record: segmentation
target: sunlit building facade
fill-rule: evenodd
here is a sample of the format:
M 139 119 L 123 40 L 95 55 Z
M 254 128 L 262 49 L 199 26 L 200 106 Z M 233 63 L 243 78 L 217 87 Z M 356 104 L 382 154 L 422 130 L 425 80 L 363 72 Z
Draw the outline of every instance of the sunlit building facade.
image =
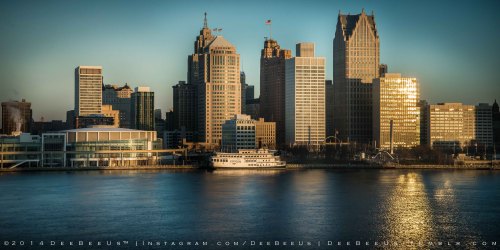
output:
M 75 107 L 76 117 L 97 114 L 101 114 L 102 96 L 102 87 L 103 83 L 102 68 L 101 66 L 80 66 L 75 69 Z
M 367 15 L 363 9 L 362 14 L 354 15 L 344 15 L 339 13 L 333 46 L 333 80 L 334 90 L 333 109 L 334 117 L 333 122 L 335 131 L 338 131 L 338 135 L 343 141 L 347 140 L 363 143 L 369 143 L 372 139 L 372 100 L 372 86 L 373 79 L 379 77 L 380 71 L 380 54 L 379 37 L 376 26 L 374 15 Z
M 256 147 L 259 148 L 263 148 L 276 149 L 276 124 L 275 122 L 271 122 L 265 121 L 264 117 L 259 119 L 255 121 L 255 131 Z
M 297 46 L 297 56 L 293 58 L 286 60 L 286 73 L 285 80 L 286 86 L 285 109 L 286 113 L 285 117 L 286 121 L 286 143 L 291 146 L 299 145 L 318 146 L 324 143 L 326 134 L 325 129 L 325 57 L 314 57 L 314 43 L 299 43 Z
M 119 126 L 123 128 L 130 128 L 130 121 L 131 95 L 133 91 L 126 83 L 123 87 L 119 87 L 116 85 L 105 85 L 103 89 L 103 105 L 111 105 L 113 110 L 119 111 Z
M 373 83 L 373 131 L 374 139 L 378 148 L 385 149 L 389 149 L 391 145 L 390 125 L 392 120 L 393 128 L 393 137 L 392 139 L 394 148 L 401 147 L 405 148 L 414 147 L 420 145 L 420 111 L 418 105 L 420 94 L 418 80 L 415 78 L 402 77 L 401 74 L 393 73 L 385 73 L 385 77 L 376 78 Z
M 429 105 L 427 113 L 428 117 L 427 119 L 428 123 L 428 141 L 430 146 L 434 148 L 457 148 L 467 146 L 475 137 L 475 107 L 472 105 L 465 105 L 461 103 L 439 103 L 435 105 Z

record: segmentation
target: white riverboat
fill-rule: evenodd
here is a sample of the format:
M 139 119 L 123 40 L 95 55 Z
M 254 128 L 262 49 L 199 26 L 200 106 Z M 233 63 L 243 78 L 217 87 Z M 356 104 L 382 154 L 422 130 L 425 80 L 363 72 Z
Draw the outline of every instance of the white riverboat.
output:
M 281 168 L 286 166 L 286 161 L 281 161 L 280 156 L 274 155 L 275 151 L 271 151 L 267 149 L 241 149 L 236 153 L 216 152 L 214 156 L 210 158 L 211 164 L 214 168 Z

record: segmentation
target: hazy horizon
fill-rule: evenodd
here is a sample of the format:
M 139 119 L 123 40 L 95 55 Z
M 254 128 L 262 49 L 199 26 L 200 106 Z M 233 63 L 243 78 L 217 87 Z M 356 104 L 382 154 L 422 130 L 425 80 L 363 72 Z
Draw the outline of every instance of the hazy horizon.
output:
M 381 45 L 380 62 L 388 65 L 390 72 L 397 72 L 405 76 L 418 78 L 421 88 L 421 97 L 430 103 L 445 102 L 462 102 L 468 104 L 491 103 L 500 96 L 500 85 L 496 73 L 499 64 L 500 17 L 497 13 L 500 2 L 496 1 L 408 1 L 393 3 L 389 1 L 358 1 L 354 2 L 332 1 L 197 1 L 184 2 L 180 1 L 59 1 L 10 1 L 0 3 L 0 31 L 3 35 L 0 41 L 0 102 L 25 99 L 32 103 L 33 119 L 38 122 L 42 116 L 47 120 L 66 120 L 66 111 L 74 108 L 74 69 L 80 65 L 103 65 L 104 83 L 122 85 L 128 83 L 131 87 L 150 86 L 155 93 L 155 106 L 165 112 L 172 107 L 172 86 L 187 79 L 187 56 L 193 53 L 193 44 L 203 24 L 203 13 L 207 11 L 209 28 L 223 28 L 220 34 L 237 47 L 248 83 L 255 86 L 255 96 L 259 97 L 260 53 L 265 37 L 269 37 L 269 29 L 264 22 L 272 19 L 272 38 L 295 55 L 295 44 L 299 42 L 315 42 L 317 56 L 326 57 L 327 79 L 332 79 L 333 41 L 339 10 L 344 14 L 359 14 L 363 7 L 368 14 L 374 12 Z

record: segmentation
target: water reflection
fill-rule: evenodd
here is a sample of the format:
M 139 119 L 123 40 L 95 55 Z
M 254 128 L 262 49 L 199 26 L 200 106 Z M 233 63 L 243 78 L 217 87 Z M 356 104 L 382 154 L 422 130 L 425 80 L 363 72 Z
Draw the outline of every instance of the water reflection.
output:
M 435 233 L 434 229 L 433 216 L 421 174 L 412 172 L 399 175 L 395 184 L 393 191 L 388 195 L 387 206 L 382 211 L 385 225 L 383 229 L 385 231 L 383 235 L 391 244 L 391 248 L 400 249 L 402 246 L 395 246 L 394 243 L 403 244 L 407 247 L 422 248 L 418 246 L 418 242 L 431 242 L 435 241 Z

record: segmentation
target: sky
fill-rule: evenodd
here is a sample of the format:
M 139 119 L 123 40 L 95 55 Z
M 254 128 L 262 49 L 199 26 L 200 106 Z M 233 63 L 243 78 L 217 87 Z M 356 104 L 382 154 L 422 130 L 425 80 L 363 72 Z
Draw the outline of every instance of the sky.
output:
M 340 1 L 254 0 L 250 1 L 222 0 L 144 1 L 89 0 L 0 1 L 0 101 L 25 99 L 32 103 L 34 120 L 66 120 L 66 111 L 74 108 L 74 69 L 79 65 L 103 65 L 104 84 L 127 84 L 131 86 L 150 86 L 155 93 L 155 106 L 165 112 L 172 108 L 172 86 L 182 80 L 186 80 L 188 55 L 193 53 L 193 43 L 203 25 L 203 13 L 207 12 L 209 28 L 222 28 L 221 35 L 237 47 L 248 83 L 255 85 L 255 96 L 259 96 L 260 53 L 265 37 L 270 36 L 265 20 L 272 19 L 272 37 L 284 48 L 291 49 L 294 55 L 297 42 L 315 42 L 317 56 L 327 57 L 327 79 L 332 79 L 333 39 L 339 11 L 344 14 L 359 14 L 363 7 L 368 14 L 374 13 L 380 40 L 380 62 L 388 65 L 390 72 L 401 73 L 405 76 L 418 78 L 421 86 L 421 98 L 433 103 L 442 102 L 462 102 L 467 104 L 492 103 L 496 97 L 500 100 L 500 81 L 498 75 L 500 63 L 500 1 L 378 1 L 374 0 Z

